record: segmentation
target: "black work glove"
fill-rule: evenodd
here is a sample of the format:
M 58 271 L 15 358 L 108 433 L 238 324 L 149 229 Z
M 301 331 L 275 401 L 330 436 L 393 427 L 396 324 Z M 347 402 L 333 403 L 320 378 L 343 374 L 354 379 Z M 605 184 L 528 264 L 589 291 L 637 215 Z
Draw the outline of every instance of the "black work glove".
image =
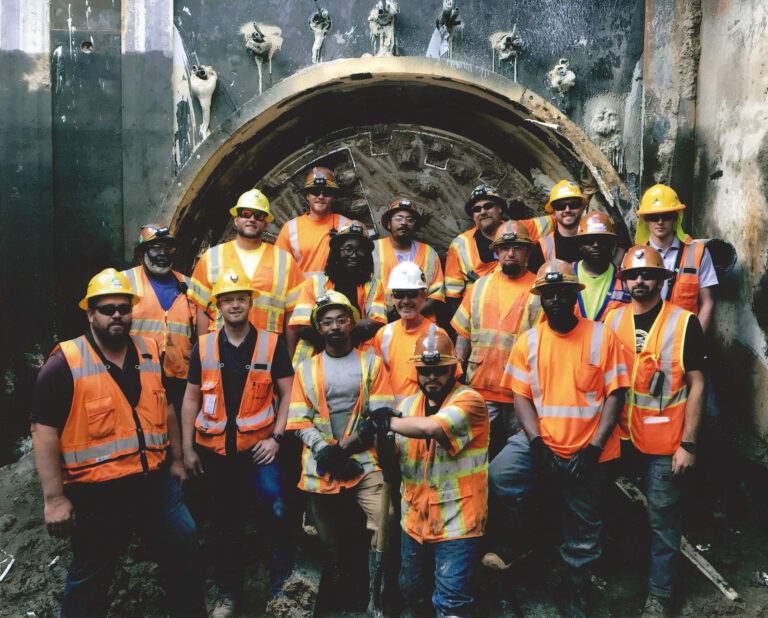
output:
M 331 478 L 343 481 L 351 480 L 363 474 L 364 470 L 362 465 L 355 459 L 351 458 L 348 458 L 343 461 L 337 466 L 335 471 L 331 473 Z
M 333 476 L 337 470 L 344 462 L 347 458 L 347 455 L 338 443 L 324 447 L 315 457 L 318 473 L 322 475 L 328 472 Z
M 597 467 L 599 459 L 602 453 L 602 449 L 589 443 L 588 445 L 575 453 L 569 462 L 568 469 L 569 474 L 574 478 L 578 480 L 584 480 L 590 476 L 594 472 Z
M 555 453 L 545 444 L 541 436 L 537 436 L 530 441 L 531 454 L 535 467 L 544 472 L 550 471 L 555 472 L 558 468 L 557 461 Z
M 381 407 L 369 412 L 365 417 L 370 419 L 373 425 L 375 433 L 387 434 L 390 430 L 390 421 L 392 417 L 402 417 L 402 413 L 391 408 L 385 407 Z
M 356 431 L 357 431 L 359 441 L 368 449 L 372 445 L 376 430 L 372 419 L 369 416 L 361 418 L 357 425 Z

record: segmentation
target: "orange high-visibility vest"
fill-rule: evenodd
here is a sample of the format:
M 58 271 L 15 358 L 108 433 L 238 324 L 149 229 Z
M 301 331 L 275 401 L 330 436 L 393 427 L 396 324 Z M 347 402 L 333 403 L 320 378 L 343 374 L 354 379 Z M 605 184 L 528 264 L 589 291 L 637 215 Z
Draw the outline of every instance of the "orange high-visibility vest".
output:
M 620 340 L 605 324 L 580 318 L 576 326 L 564 336 L 553 331 L 547 322 L 543 322 L 521 335 L 513 348 L 502 381 L 502 387 L 531 399 L 537 412 L 540 432 L 544 442 L 559 456 L 569 458 L 591 441 L 597 429 L 604 404 L 608 395 L 616 389 L 629 387 L 629 379 L 626 363 L 626 354 L 622 350 Z M 619 432 L 615 430 L 605 444 L 600 462 L 619 457 Z
M 430 245 L 413 240 L 417 247 L 416 254 L 413 261 L 423 270 L 428 287 L 427 297 L 441 301 L 445 299 L 443 272 L 438 254 Z M 398 262 L 390 236 L 375 241 L 373 256 L 374 270 L 373 277 L 378 280 L 386 291 L 386 298 L 387 310 L 393 309 L 391 294 L 387 289 L 390 273 Z
M 539 243 L 541 250 L 543 258 L 545 262 L 556 258 L 556 249 L 555 245 L 554 232 L 553 232 L 544 236 L 539 239 Z
M 163 463 L 168 442 L 166 397 L 161 381 L 161 369 L 155 340 L 134 336 L 130 337 L 138 352 L 141 390 L 138 404 L 132 408 L 119 386 L 111 377 L 106 366 L 84 335 L 76 339 L 63 342 L 54 351 L 60 347 L 72 373 L 74 389 L 69 415 L 60 437 L 62 479 L 64 483 L 79 482 L 102 482 L 134 474 L 158 470 Z
M 682 439 L 688 390 L 683 362 L 683 348 L 687 326 L 692 313 L 663 300 L 663 305 L 650 330 L 643 348 L 640 353 L 635 352 L 631 388 L 621 419 L 621 427 L 640 452 L 657 455 L 668 455 L 674 453 Z M 636 351 L 634 314 L 630 305 L 610 312 L 606 319 L 606 324 L 615 331 L 628 350 Z M 658 370 L 664 371 L 665 376 L 661 398 L 652 397 L 649 392 L 649 386 L 652 376 Z
M 258 330 L 266 330 L 279 333 L 283 331 L 284 313 L 292 311 L 297 300 L 303 279 L 296 263 L 288 253 L 269 243 L 265 243 L 264 252 L 251 280 L 251 287 L 258 292 L 253 299 L 253 305 L 249 314 L 250 323 Z M 238 270 L 244 270 L 237 252 L 234 240 L 209 248 L 200 258 L 193 271 L 192 278 L 196 285 L 190 296 L 196 305 L 213 317 L 208 329 L 212 331 L 223 327 L 223 318 L 219 315 L 215 305 L 209 305 L 209 298 L 214 284 L 222 272 L 235 264 Z
M 553 233 L 556 225 L 556 220 L 553 214 L 537 217 L 530 219 L 522 220 L 518 221 L 525 226 L 529 234 L 531 241 L 535 243 L 541 238 L 550 234 Z
M 481 261 L 474 236 L 478 228 L 474 227 L 454 238 L 449 248 L 446 256 L 445 279 L 445 289 L 447 298 L 461 298 L 466 286 L 470 285 L 480 277 L 491 273 L 498 264 L 497 260 L 487 263 Z
M 317 298 L 327 291 L 335 288 L 335 284 L 323 273 L 318 273 L 310 276 L 305 281 L 300 289 L 299 299 L 292 314 L 289 325 L 294 327 L 307 326 L 311 324 L 311 313 Z M 369 319 L 386 324 L 387 321 L 383 288 L 378 280 L 372 278 L 362 285 L 357 285 L 357 305 L 360 309 L 361 319 Z M 313 346 L 303 339 L 299 339 L 292 359 L 294 368 L 315 354 Z M 359 349 L 365 350 L 370 347 L 369 341 L 360 344 Z
M 339 230 L 342 226 L 351 220 L 340 214 L 334 213 L 321 221 L 310 220 L 309 213 L 305 214 L 290 220 L 283 225 L 276 240 L 276 246 L 290 253 L 296 261 L 301 272 L 306 276 L 324 272 L 330 248 L 329 244 L 332 233 Z
M 287 430 L 297 430 L 314 427 L 319 431 L 325 441 L 331 445 L 337 442 L 333 435 L 329 409 L 326 398 L 326 380 L 332 380 L 333 376 L 325 376 L 321 354 L 305 361 L 298 367 L 293 384 Z M 361 382 L 358 397 L 346 426 L 342 438 L 354 433 L 363 413 L 382 407 L 392 407 L 394 403 L 384 369 L 379 358 L 373 354 L 355 350 L 361 364 Z M 363 475 L 380 469 L 374 448 L 350 456 L 358 461 L 363 467 L 363 474 L 353 479 L 347 480 L 331 479 L 329 473 L 320 474 L 312 451 L 305 443 L 302 455 L 302 474 L 298 485 L 300 489 L 315 493 L 338 493 L 342 489 L 354 486 L 361 481 Z
M 168 311 L 164 311 L 147 276 L 143 266 L 138 266 L 122 272 L 129 281 L 133 291 L 141 297 L 139 303 L 133 307 L 131 334 L 147 337 L 154 339 L 158 345 L 163 359 L 163 369 L 166 376 L 182 379 L 186 379 L 192 345 L 193 330 L 196 322 L 196 309 L 186 295 L 191 294 L 196 285 L 191 279 L 175 271 L 171 271 L 176 280 L 186 286 L 186 292 L 178 295 Z
M 439 423 L 449 440 L 451 446 L 447 448 L 434 440 L 429 441 L 397 435 L 400 467 L 402 474 L 402 507 L 401 526 L 404 531 L 419 542 L 435 542 L 483 535 L 487 513 L 487 487 L 489 424 L 487 408 L 481 396 L 470 388 L 457 383 L 437 413 L 429 417 Z M 398 407 L 405 417 L 425 417 L 425 398 L 422 392 L 407 398 Z
M 618 269 L 615 265 L 609 263 L 609 268 L 613 268 L 613 273 L 610 285 L 602 304 L 594 318 L 588 318 L 603 322 L 609 311 L 622 307 L 631 302 L 631 298 L 629 294 L 625 289 L 622 281 L 617 277 Z M 577 293 L 577 304 L 575 310 L 576 315 L 587 318 L 581 289 Z M 578 278 L 580 261 L 573 264 L 574 271 Z
M 467 367 L 467 383 L 473 388 L 481 391 L 487 400 L 512 401 L 513 397 L 501 392 L 501 382 L 509 355 L 519 335 L 538 323 L 542 315 L 540 297 L 529 293 L 537 277 L 528 271 L 519 279 L 512 281 L 506 280 L 498 269 L 493 273 L 478 280 L 468 292 L 451 323 L 459 335 L 471 341 L 471 351 Z M 509 310 L 504 316 L 500 315 L 501 296 L 509 300 L 509 295 L 516 295 Z
M 678 250 L 682 252 L 679 269 L 675 277 L 670 283 L 674 282 L 671 295 L 670 302 L 697 315 L 699 310 L 699 276 L 701 264 L 704 255 L 705 243 L 692 239 L 689 244 L 685 244 Z
M 249 449 L 257 443 L 271 435 L 275 420 L 275 397 L 271 370 L 278 334 L 267 331 L 257 331 L 257 339 L 239 409 L 235 421 L 237 433 L 237 453 Z M 219 343 L 220 330 L 201 336 L 199 343 L 201 374 L 202 405 L 195 422 L 196 443 L 219 454 L 226 454 L 226 440 L 225 431 L 228 419 L 224 400 Z

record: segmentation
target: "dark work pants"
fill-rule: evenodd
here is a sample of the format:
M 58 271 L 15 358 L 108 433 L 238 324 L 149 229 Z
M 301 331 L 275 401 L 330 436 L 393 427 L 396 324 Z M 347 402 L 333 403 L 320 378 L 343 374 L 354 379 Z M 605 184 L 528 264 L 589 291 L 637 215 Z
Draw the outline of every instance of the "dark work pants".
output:
M 73 560 L 68 572 L 61 608 L 61 616 L 76 618 L 106 615 L 110 604 L 107 596 L 117 559 L 125 548 L 132 533 L 138 531 L 152 551 L 160 568 L 160 574 L 165 583 L 167 610 L 172 616 L 206 616 L 203 596 L 196 527 L 183 502 L 183 496 L 177 481 L 164 469 L 145 476 L 141 474 L 101 483 L 73 483 L 65 486 L 65 493 L 74 506 L 76 521 L 72 542 Z M 160 613 L 156 609 L 146 608 L 146 614 Z

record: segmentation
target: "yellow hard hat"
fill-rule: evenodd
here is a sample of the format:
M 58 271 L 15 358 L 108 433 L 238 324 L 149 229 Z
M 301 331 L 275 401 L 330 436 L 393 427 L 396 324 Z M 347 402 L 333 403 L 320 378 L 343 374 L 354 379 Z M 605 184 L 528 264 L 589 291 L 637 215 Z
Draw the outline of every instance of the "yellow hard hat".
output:
M 615 237 L 616 235 L 613 228 L 613 223 L 610 217 L 605 213 L 599 211 L 595 211 L 583 216 L 580 220 L 577 236 L 582 236 L 605 235 Z
M 360 220 L 352 220 L 340 226 L 340 229 L 331 237 L 330 242 L 331 248 L 334 248 L 346 238 L 354 236 L 363 239 L 370 252 L 373 251 L 374 244 L 370 237 L 366 226 Z
M 550 190 L 549 200 L 545 205 L 545 210 L 550 213 L 554 210 L 551 203 L 564 199 L 573 198 L 577 198 L 581 200 L 583 206 L 586 206 L 588 202 L 588 198 L 582 194 L 582 192 L 578 184 L 572 181 L 566 180 L 561 180 Z
M 515 220 L 502 222 L 497 230 L 493 241 L 489 247 L 498 247 L 502 245 L 515 244 L 533 244 L 527 229 L 523 224 Z
M 258 291 L 253 288 L 250 280 L 242 271 L 232 268 L 230 268 L 220 275 L 215 281 L 210 299 L 210 303 L 216 303 L 219 296 L 225 294 L 233 292 L 248 292 L 253 296 L 258 295 Z
M 533 294 L 539 295 L 541 288 L 552 285 L 568 285 L 572 286 L 577 290 L 581 290 L 585 288 L 584 284 L 580 283 L 571 265 L 567 262 L 558 259 L 554 259 L 546 262 L 540 267 L 537 273 L 534 287 L 529 291 Z
M 136 305 L 140 300 L 140 296 L 134 292 L 126 276 L 113 268 L 107 268 L 96 275 L 91 279 L 88 285 L 86 295 L 77 305 L 82 309 L 87 311 L 89 299 L 101 296 L 112 295 L 127 295 L 131 297 L 131 304 Z
M 651 214 L 678 211 L 683 210 L 687 207 L 681 203 L 676 192 L 671 187 L 661 184 L 657 184 L 646 190 L 641 199 L 640 207 L 637 212 L 638 216 Z
M 327 188 L 337 190 L 339 189 L 334 173 L 328 167 L 313 167 L 308 174 L 304 186 L 304 190 L 316 187 Z
M 459 359 L 455 356 L 454 349 L 451 339 L 443 331 L 430 329 L 427 333 L 423 333 L 417 340 L 414 346 L 413 356 L 408 361 L 409 364 L 417 367 L 436 366 L 455 365 L 459 363 Z
M 627 275 L 636 270 L 651 270 L 656 271 L 660 279 L 666 279 L 672 276 L 673 272 L 667 269 L 659 252 L 649 245 L 636 245 L 628 250 L 622 261 L 621 270 L 618 274 L 618 278 L 623 279 L 628 278 Z
M 242 194 L 235 205 L 229 211 L 232 216 L 237 216 L 239 209 L 257 210 L 265 213 L 267 222 L 274 221 L 274 216 L 271 214 L 269 201 L 265 195 L 258 189 L 252 189 Z
M 318 297 L 312 310 L 311 319 L 312 325 L 319 330 L 318 318 L 318 314 L 332 307 L 341 307 L 347 311 L 355 324 L 360 320 L 360 314 L 357 308 L 354 307 L 345 295 L 334 290 L 328 290 L 322 296 Z

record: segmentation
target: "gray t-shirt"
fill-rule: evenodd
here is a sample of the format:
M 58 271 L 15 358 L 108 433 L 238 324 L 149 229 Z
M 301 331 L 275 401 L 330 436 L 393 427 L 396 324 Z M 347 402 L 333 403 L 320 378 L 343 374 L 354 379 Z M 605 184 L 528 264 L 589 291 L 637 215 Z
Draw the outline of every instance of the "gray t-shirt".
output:
M 344 357 L 331 357 L 324 351 L 322 355 L 323 370 L 326 384 L 326 396 L 331 422 L 331 427 L 334 438 L 338 440 L 342 438 L 349 419 L 359 396 L 362 377 L 361 365 L 356 351 L 352 350 Z

